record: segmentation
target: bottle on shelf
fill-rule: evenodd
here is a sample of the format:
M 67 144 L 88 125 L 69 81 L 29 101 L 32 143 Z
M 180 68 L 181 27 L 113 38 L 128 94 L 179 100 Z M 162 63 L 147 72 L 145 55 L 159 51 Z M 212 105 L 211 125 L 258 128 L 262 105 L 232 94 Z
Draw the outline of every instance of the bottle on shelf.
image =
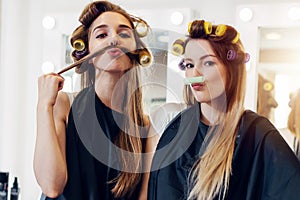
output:
M 20 189 L 18 185 L 18 179 L 16 176 L 14 179 L 13 186 L 11 187 L 10 196 L 10 200 L 18 200 L 20 191 Z

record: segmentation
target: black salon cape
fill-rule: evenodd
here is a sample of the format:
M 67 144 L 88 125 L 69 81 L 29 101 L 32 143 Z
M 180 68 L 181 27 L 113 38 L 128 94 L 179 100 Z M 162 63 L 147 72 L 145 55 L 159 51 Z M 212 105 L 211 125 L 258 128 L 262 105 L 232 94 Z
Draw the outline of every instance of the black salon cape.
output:
M 300 200 L 300 163 L 295 155 L 276 129 L 266 118 L 262 117 L 251 111 L 247 110 L 244 114 L 240 123 L 232 165 L 232 174 L 230 178 L 229 189 L 225 200 Z M 199 122 L 199 103 L 186 110 L 172 121 L 166 129 L 161 138 L 156 150 L 170 146 L 165 153 L 155 154 L 152 165 L 152 171 L 150 175 L 148 194 L 148 200 L 178 200 L 187 199 L 188 190 L 187 183 L 187 178 L 194 162 L 198 159 L 201 145 L 204 137 L 209 127 Z M 184 150 L 183 142 L 189 140 L 191 141 L 189 146 Z M 170 158 L 175 155 L 178 159 L 171 163 L 168 163 Z M 171 144 L 172 140 L 175 143 Z
M 68 174 L 68 180 L 62 196 L 67 200 L 133 200 L 137 198 L 140 185 L 130 198 L 114 198 L 110 190 L 114 187 L 114 183 L 107 183 L 117 177 L 119 173 L 118 169 L 112 168 L 106 165 L 109 163 L 114 166 L 119 166 L 114 150 L 113 141 L 119 132 L 120 130 L 115 121 L 122 122 L 122 118 L 125 116 L 112 110 L 104 105 L 96 95 L 93 86 L 85 89 L 77 95 L 72 105 L 68 120 L 68 124 L 66 134 L 66 155 Z M 103 139 L 103 134 L 111 142 L 109 143 Z M 103 131 L 100 130 L 99 122 Z M 100 163 L 99 157 L 103 159 Z

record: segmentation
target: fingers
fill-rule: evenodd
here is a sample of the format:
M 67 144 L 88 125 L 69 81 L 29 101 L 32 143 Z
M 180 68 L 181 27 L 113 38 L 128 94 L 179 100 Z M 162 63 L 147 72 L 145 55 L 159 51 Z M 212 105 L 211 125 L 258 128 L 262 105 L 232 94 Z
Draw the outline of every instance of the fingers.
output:
M 39 85 L 52 86 L 57 89 L 60 90 L 63 88 L 64 83 L 64 79 L 61 75 L 51 72 L 53 73 L 45 74 L 39 77 Z
M 48 73 L 50 74 L 45 74 L 39 77 L 38 80 L 38 90 L 39 102 L 41 102 L 44 104 L 50 105 L 54 105 L 55 104 L 58 93 L 63 87 L 64 83 L 64 78 L 61 76 L 57 74 L 53 73 Z

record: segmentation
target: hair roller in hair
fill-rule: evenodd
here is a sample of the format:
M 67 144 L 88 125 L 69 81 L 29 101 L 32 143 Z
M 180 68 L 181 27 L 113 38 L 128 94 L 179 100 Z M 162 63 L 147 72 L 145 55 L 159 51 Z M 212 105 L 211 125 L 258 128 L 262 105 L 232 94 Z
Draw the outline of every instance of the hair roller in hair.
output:
M 233 44 L 237 43 L 240 37 L 240 34 L 238 32 L 235 37 L 232 41 Z
M 188 27 L 188 33 L 190 33 L 191 32 L 192 22 L 189 22 Z
M 208 35 L 212 33 L 212 23 L 208 22 L 205 21 L 203 25 L 204 27 L 205 33 Z
M 136 26 L 135 25 L 135 29 L 139 37 L 145 37 L 147 35 L 148 31 L 148 26 L 143 22 L 138 22 Z
M 231 61 L 235 59 L 237 54 L 235 50 L 229 50 L 227 53 L 227 60 L 230 60 Z
M 85 44 L 83 40 L 82 39 L 78 39 L 74 41 L 72 46 L 73 46 L 74 49 L 78 51 L 83 51 L 85 48 Z
M 172 54 L 176 56 L 182 55 L 184 52 L 184 43 L 185 43 L 184 39 L 177 39 L 173 44 L 172 50 Z
M 185 69 L 186 68 L 184 59 L 183 59 L 179 62 L 178 66 L 180 70 L 184 71 Z
M 143 66 L 144 67 L 150 65 L 152 61 L 152 57 L 149 53 L 149 52 L 145 50 L 141 50 L 139 53 L 139 61 L 138 59 L 139 64 Z
M 215 35 L 221 37 L 219 36 L 223 36 L 225 33 L 227 29 L 227 26 L 223 24 L 219 24 L 221 25 L 218 25 L 215 31 Z
M 250 59 L 250 54 L 249 53 L 245 53 L 245 57 L 244 62 L 247 63 Z

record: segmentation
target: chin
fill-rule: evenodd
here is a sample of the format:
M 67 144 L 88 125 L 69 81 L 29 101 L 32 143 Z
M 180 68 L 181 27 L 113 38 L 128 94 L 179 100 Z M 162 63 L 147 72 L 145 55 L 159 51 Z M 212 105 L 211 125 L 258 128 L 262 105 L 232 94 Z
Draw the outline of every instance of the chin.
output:
M 127 67 L 121 66 L 110 66 L 112 67 L 108 67 L 104 69 L 103 70 L 103 71 L 115 73 L 121 72 L 125 72 L 129 70 L 131 67 L 125 66 Z
M 110 63 L 103 68 L 101 66 L 102 70 L 106 71 L 110 71 L 119 72 L 126 71 L 131 68 L 132 68 L 132 64 L 128 63 L 130 64 L 128 64 L 124 62 L 115 61 L 111 63 Z
M 195 96 L 196 101 L 200 103 L 206 103 L 210 101 L 205 98 L 201 97 L 199 97 Z

